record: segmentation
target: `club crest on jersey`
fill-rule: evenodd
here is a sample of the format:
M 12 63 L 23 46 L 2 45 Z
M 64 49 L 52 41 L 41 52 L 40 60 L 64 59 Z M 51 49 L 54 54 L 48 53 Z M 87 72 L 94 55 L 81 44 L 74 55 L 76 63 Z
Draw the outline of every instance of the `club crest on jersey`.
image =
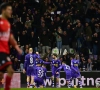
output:
M 12 60 L 8 57 L 7 56 L 7 61 L 11 61 Z

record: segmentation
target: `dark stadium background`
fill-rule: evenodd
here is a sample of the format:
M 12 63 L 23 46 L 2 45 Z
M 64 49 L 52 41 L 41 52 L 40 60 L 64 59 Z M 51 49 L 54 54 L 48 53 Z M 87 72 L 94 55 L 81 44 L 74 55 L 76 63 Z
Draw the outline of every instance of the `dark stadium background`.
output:
M 0 0 L 0 3 L 5 2 L 9 2 L 12 4 L 13 10 L 13 14 L 11 19 L 9 20 L 12 26 L 12 31 L 19 45 L 23 50 L 23 54 L 19 55 L 12 47 L 13 46 L 10 47 L 11 51 L 11 55 L 10 56 L 12 60 L 14 69 L 16 71 L 22 71 L 23 67 L 24 60 L 24 56 L 28 53 L 28 48 L 31 47 L 34 49 L 34 54 L 37 50 L 38 51 L 43 59 L 44 60 L 48 62 L 51 60 L 52 49 L 56 48 L 54 47 L 58 47 L 59 50 L 58 55 L 61 61 L 66 61 L 66 63 L 70 65 L 70 58 L 73 54 L 78 53 L 80 57 L 80 65 L 79 67 L 81 71 L 99 71 L 100 69 L 100 0 Z M 64 32 L 68 33 L 67 34 L 66 38 L 62 37 L 63 33 Z M 60 52 L 65 48 L 66 48 L 68 52 L 62 53 Z M 50 71 L 50 66 L 48 65 L 46 70 Z
M 32 47 L 34 50 L 34 54 L 37 50 L 38 51 L 43 59 L 44 60 L 48 62 L 52 59 L 51 58 L 52 50 L 56 49 L 59 57 L 61 61 L 66 61 L 66 63 L 70 65 L 70 57 L 74 56 L 73 55 L 73 54 L 78 53 L 80 57 L 80 66 L 79 66 L 82 76 L 85 77 L 85 86 L 94 87 L 96 82 L 98 82 L 99 78 L 100 62 L 100 0 L 0 0 L 0 4 L 3 2 L 9 2 L 12 4 L 13 10 L 13 14 L 11 19 L 9 19 L 10 22 L 12 26 L 12 31 L 19 45 L 23 50 L 23 54 L 19 55 L 12 47 L 13 46 L 10 47 L 11 53 L 10 57 L 13 63 L 13 67 L 16 72 L 20 72 L 21 80 L 21 86 L 24 87 L 26 86 L 26 78 L 25 74 L 22 74 L 24 59 L 25 56 L 28 52 L 28 48 Z M 61 37 L 59 34 L 63 34 L 63 32 L 66 32 L 67 34 L 66 38 Z M 61 52 L 62 48 L 64 48 L 67 47 L 67 53 L 65 50 L 63 55 Z M 61 78 L 65 78 L 65 76 L 63 72 L 61 72 Z M 50 65 L 47 65 L 47 70 L 50 71 Z M 50 77 L 51 72 L 50 72 L 46 74 Z M 88 86 L 87 82 L 88 83 L 90 84 Z M 90 80 L 89 82 L 87 81 Z

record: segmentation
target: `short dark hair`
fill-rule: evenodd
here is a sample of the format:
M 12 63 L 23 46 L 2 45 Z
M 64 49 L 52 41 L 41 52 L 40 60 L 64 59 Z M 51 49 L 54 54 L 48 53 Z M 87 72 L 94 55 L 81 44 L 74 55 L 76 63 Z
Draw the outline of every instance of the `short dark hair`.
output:
M 52 54 L 57 57 L 58 55 L 55 53 Z
M 0 13 L 2 13 L 2 10 L 8 8 L 6 7 L 11 6 L 11 4 L 6 2 L 5 2 L 1 4 L 0 5 Z
M 62 61 L 62 63 L 67 63 L 64 61 Z
M 46 65 L 44 63 L 42 66 L 46 67 Z

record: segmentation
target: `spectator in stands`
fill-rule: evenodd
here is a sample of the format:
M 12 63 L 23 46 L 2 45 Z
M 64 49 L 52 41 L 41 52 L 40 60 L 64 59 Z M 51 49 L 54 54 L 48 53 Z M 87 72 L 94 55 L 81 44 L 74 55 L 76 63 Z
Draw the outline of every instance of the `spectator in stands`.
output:
M 31 32 L 31 34 L 29 38 L 29 43 L 31 44 L 31 48 L 32 47 L 34 52 L 37 52 L 38 50 L 38 38 L 37 38 L 35 33 L 33 32 Z
M 62 39 L 60 35 L 59 35 L 55 32 L 56 39 L 56 43 L 57 47 L 59 50 L 59 56 L 61 53 L 62 41 Z M 61 26 L 60 28 L 59 26 L 57 31 L 61 34 L 62 34 L 62 31 Z
M 51 21 L 50 25 L 48 26 L 49 28 L 49 32 L 52 37 L 51 38 L 51 49 L 55 48 L 56 44 L 56 39 L 54 29 L 56 29 L 56 27 L 54 21 Z
M 21 46 L 25 46 L 27 44 L 28 40 L 27 33 L 26 35 L 25 31 L 24 32 L 23 30 L 20 38 L 20 42 Z
M 66 49 L 69 54 L 70 50 L 68 49 L 70 49 L 69 44 L 69 37 L 66 31 L 65 30 L 62 34 L 58 32 L 56 33 L 61 36 L 62 40 L 62 47 L 61 56 L 62 56 L 65 49 Z
M 62 60 L 66 62 L 66 64 L 70 65 L 71 63 L 71 59 L 70 61 L 71 57 L 69 53 L 65 53 L 67 54 L 63 55 Z
M 44 21 L 41 25 L 41 29 L 40 27 L 41 31 L 40 29 L 40 34 L 44 32 L 42 31 L 46 31 L 47 33 L 47 26 L 46 28 Z
M 59 16 L 57 17 L 56 18 L 55 22 L 56 28 L 61 27 L 61 20 Z
M 84 37 L 83 39 L 84 32 L 83 27 L 81 23 L 78 23 L 76 26 L 76 31 L 77 31 L 76 35 L 77 41 L 77 51 L 79 51 L 83 43 Z
M 28 16 L 26 19 L 25 25 L 29 27 L 30 29 L 32 25 L 32 22 L 29 18 Z
M 86 44 L 89 50 L 92 52 L 92 44 L 91 46 L 92 40 L 92 31 L 90 25 L 89 27 L 89 23 L 85 23 L 85 30 L 86 40 Z
M 53 3 L 54 8 L 53 8 L 50 6 L 47 7 L 49 8 L 45 11 L 50 14 L 52 13 L 50 12 L 54 12 L 56 9 L 56 7 Z
M 45 31 L 43 31 L 42 35 L 40 37 L 40 41 L 42 48 L 42 54 L 44 54 L 49 51 L 49 37 L 50 37 L 48 33 Z
M 24 67 L 24 64 L 22 62 L 20 65 L 20 71 L 23 71 Z
M 87 64 L 87 71 L 92 71 L 93 65 L 92 60 L 90 59 L 88 59 Z
M 93 62 L 93 66 L 92 70 L 97 70 L 98 68 L 98 60 L 95 60 L 94 58 Z
M 25 49 L 25 53 L 24 51 L 25 55 L 28 54 L 28 49 Z
M 95 24 L 95 31 L 96 33 L 100 32 L 100 25 L 99 24 Z
M 98 51 L 98 44 L 99 40 L 98 35 L 96 32 L 93 37 L 93 55 L 97 55 Z
M 17 58 L 15 58 L 13 64 L 12 64 L 15 71 L 18 71 L 20 68 L 20 64 Z
M 84 57 L 81 58 L 80 69 L 82 71 L 87 71 L 87 65 L 86 61 Z
M 26 44 L 25 49 L 29 49 L 29 45 L 27 45 Z

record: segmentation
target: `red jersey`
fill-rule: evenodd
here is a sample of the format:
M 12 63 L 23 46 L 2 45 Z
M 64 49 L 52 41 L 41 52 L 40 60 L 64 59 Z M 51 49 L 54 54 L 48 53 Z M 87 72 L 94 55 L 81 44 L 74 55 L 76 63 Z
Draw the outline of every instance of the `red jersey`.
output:
M 10 28 L 10 23 L 8 22 L 9 21 L 0 17 L 0 52 L 2 52 L 8 54 L 10 53 L 9 44 L 10 30 L 11 26 Z

